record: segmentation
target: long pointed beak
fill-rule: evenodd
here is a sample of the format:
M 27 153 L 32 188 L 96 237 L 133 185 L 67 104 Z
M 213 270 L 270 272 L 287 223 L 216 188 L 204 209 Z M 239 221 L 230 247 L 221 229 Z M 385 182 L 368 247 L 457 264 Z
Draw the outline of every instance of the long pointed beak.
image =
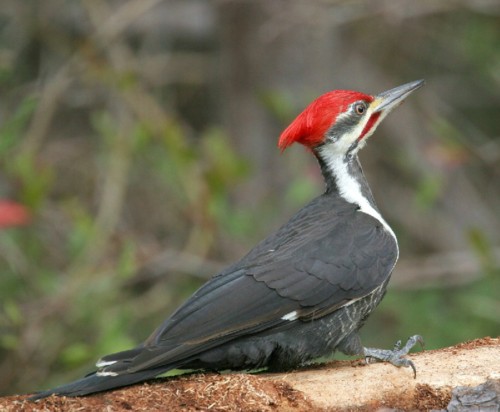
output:
M 381 93 L 375 96 L 375 98 L 372 104 L 374 108 L 374 113 L 381 112 L 389 112 L 393 109 L 400 104 L 413 92 L 421 87 L 425 84 L 425 80 L 418 80 L 397 87 Z

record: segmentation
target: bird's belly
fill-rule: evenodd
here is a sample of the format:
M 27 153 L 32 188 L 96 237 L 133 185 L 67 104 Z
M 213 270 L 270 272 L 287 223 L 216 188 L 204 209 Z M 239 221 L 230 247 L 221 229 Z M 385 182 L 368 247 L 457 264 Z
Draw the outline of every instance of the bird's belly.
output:
M 219 370 L 248 370 L 266 367 L 270 370 L 279 371 L 294 369 L 316 358 L 332 355 L 336 349 L 344 350 L 347 340 L 354 336 L 372 311 L 380 302 L 385 292 L 386 282 L 369 295 L 339 309 L 334 312 L 319 319 L 308 321 L 295 320 L 278 327 L 247 337 L 242 337 L 200 354 L 185 365 L 185 368 Z M 360 352 L 349 350 L 351 354 Z

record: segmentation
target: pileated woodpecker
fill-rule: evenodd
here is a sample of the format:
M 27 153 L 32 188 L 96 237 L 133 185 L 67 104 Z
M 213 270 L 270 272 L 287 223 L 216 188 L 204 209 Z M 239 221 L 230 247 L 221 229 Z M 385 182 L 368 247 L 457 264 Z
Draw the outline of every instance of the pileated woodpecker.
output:
M 358 332 L 368 316 L 382 299 L 398 256 L 398 247 L 395 234 L 378 210 L 356 155 L 387 114 L 425 82 L 418 80 L 373 96 L 353 91 L 337 90 L 324 94 L 310 104 L 280 136 L 279 147 L 283 150 L 295 142 L 307 146 L 317 158 L 326 183 L 326 190 L 291 218 L 289 222 L 255 247 L 239 261 L 215 276 L 197 291 L 138 347 L 106 356 L 98 361 L 96 371 L 77 381 L 34 395 L 32 400 L 52 395 L 80 396 L 133 384 L 156 376 L 172 369 L 245 370 L 266 367 L 270 370 L 281 371 L 298 367 L 314 359 L 339 351 L 351 355 L 361 355 L 368 359 L 387 361 L 397 366 L 416 367 L 405 356 L 414 345 L 423 340 L 417 335 L 411 337 L 402 349 L 398 343 L 392 351 L 362 347 Z

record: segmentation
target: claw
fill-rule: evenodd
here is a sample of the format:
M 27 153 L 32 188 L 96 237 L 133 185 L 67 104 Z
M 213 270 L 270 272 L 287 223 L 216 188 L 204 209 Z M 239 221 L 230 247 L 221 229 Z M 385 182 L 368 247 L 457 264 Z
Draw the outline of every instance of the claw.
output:
M 408 340 L 405 346 L 402 350 L 407 350 L 408 353 L 416 344 L 418 342 L 422 349 L 424 349 L 425 345 L 425 343 L 421 335 L 412 335 Z
M 395 366 L 399 367 L 403 366 L 412 368 L 415 379 L 416 377 L 416 368 L 413 362 L 409 359 L 404 358 L 414 346 L 419 343 L 423 349 L 424 345 L 424 339 L 419 335 L 414 335 L 408 339 L 405 345 L 401 349 L 401 341 L 396 342 L 393 350 L 386 350 L 370 348 L 364 348 L 365 360 L 367 364 L 376 361 L 384 361 L 389 362 Z
M 422 336 L 418 335 L 415 335 L 416 338 L 418 343 L 419 343 L 422 349 L 426 348 L 425 347 L 425 342 Z
M 374 357 L 370 356 L 365 356 L 365 363 L 368 365 L 372 363 L 376 363 L 376 362 L 380 361 L 380 360 Z
M 415 365 L 414 365 L 413 361 L 409 360 L 408 359 L 408 363 L 409 365 L 412 369 L 414 373 L 414 379 L 416 379 L 417 374 Z

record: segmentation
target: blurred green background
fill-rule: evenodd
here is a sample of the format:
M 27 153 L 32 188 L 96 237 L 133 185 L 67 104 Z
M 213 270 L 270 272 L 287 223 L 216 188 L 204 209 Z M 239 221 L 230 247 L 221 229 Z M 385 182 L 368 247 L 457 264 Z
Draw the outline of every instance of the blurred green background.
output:
M 346 88 L 375 93 L 423 77 L 428 83 L 384 122 L 360 157 L 381 210 L 400 238 L 401 256 L 386 298 L 362 330 L 365 346 L 388 346 L 417 332 L 425 337 L 428 349 L 500 333 L 500 3 L 494 0 L 422 1 L 321 1 L 87 0 L 3 0 L 0 15 L 0 198 L 14 200 L 28 207 L 32 217 L 28 225 L 0 230 L 0 392 L 6 395 L 50 387 L 86 373 L 100 355 L 125 349 L 145 339 L 154 328 L 208 277 L 238 258 L 322 190 L 322 181 L 314 159 L 302 147 L 293 147 L 281 156 L 275 145 L 280 132 L 310 100 L 331 89 Z

